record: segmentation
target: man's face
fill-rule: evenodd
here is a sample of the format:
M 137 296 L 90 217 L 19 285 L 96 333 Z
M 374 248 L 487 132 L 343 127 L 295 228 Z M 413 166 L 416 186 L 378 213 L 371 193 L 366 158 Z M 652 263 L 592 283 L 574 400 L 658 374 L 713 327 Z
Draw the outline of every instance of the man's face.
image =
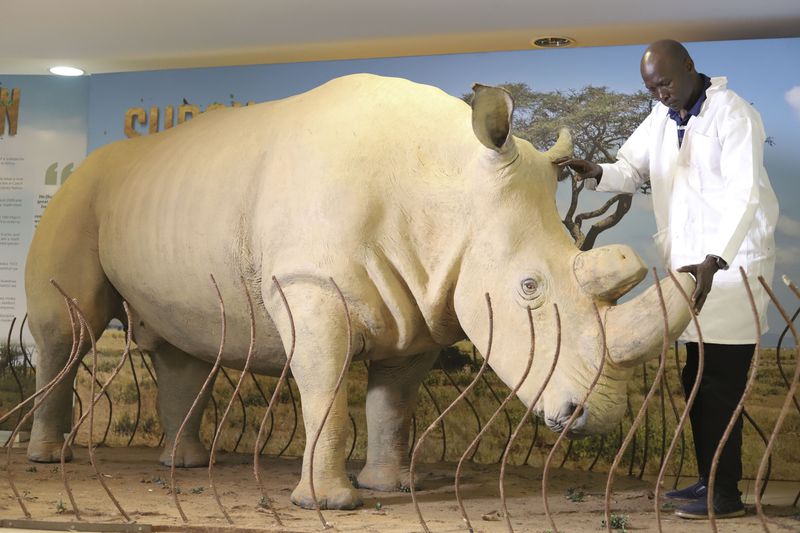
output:
M 682 62 L 673 58 L 648 51 L 642 59 L 641 68 L 641 74 L 645 85 L 653 97 L 672 110 L 677 112 L 688 109 L 694 86 L 694 69 L 691 59 Z

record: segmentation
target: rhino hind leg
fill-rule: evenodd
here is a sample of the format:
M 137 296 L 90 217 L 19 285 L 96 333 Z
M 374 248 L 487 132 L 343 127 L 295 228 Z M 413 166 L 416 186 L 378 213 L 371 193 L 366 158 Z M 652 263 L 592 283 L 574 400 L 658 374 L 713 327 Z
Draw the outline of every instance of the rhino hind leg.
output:
M 159 459 L 164 466 L 171 466 L 172 449 L 179 429 L 209 374 L 212 368 L 211 364 L 196 358 L 167 343 L 160 343 L 156 349 L 148 349 L 147 352 L 151 357 L 158 382 L 157 410 L 162 428 L 165 433 L 165 445 Z M 209 453 L 201 441 L 199 435 L 203 413 L 210 397 L 213 386 L 209 386 L 200 399 L 196 408 L 183 430 L 178 447 L 175 452 L 175 467 L 198 467 L 207 466 L 209 461 Z
M 411 420 L 416 404 L 419 387 L 438 355 L 437 350 L 410 357 L 400 357 L 370 362 L 366 407 L 368 430 L 367 460 L 358 477 L 359 487 L 382 491 L 405 491 L 410 489 L 412 482 L 409 471 L 409 433 Z
M 34 243 L 30 257 L 37 257 L 36 261 L 30 261 L 26 277 L 26 287 L 30 329 L 38 351 L 36 362 L 36 386 L 38 390 L 53 379 L 66 365 L 73 345 L 73 332 L 65 303 L 59 292 L 49 283 L 52 276 L 71 298 L 76 300 L 95 337 L 99 338 L 110 320 L 115 317 L 121 318 L 121 299 L 103 273 L 96 255 L 86 243 L 67 243 L 66 249 L 59 243 L 52 243 L 49 251 L 40 255 Z M 71 430 L 73 419 L 72 385 L 79 365 L 75 365 L 72 370 L 52 391 L 35 411 L 27 453 L 29 460 L 37 462 L 59 462 L 65 434 Z M 90 348 L 87 334 L 81 356 Z M 71 459 L 72 452 L 68 446 L 65 452 L 66 461 Z

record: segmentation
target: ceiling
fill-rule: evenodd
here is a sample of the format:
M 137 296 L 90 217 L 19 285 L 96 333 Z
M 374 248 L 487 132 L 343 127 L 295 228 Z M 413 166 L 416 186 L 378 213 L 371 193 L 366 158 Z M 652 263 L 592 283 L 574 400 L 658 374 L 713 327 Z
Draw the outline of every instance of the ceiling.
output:
M 800 36 L 800 0 L 677 0 L 665 1 L 625 0 L 563 0 L 552 2 L 530 0 L 407 0 L 391 2 L 374 0 L 4 0 L 0 4 L 0 74 L 47 74 L 48 68 L 59 63 L 80 67 L 90 74 L 96 73 L 287 62 L 531 49 L 531 38 L 553 35 L 572 37 L 578 46 L 644 44 L 663 37 L 687 41 L 706 41 Z

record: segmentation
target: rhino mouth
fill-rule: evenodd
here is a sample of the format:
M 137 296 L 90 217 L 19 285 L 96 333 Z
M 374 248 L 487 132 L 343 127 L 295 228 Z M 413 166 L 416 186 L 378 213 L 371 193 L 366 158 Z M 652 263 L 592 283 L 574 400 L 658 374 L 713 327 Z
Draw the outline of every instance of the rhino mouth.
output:
M 566 436 L 570 438 L 580 438 L 590 435 L 586 431 L 590 415 L 590 406 L 577 406 L 569 402 L 564 410 L 559 410 L 557 414 L 545 417 L 545 423 L 549 429 L 555 432 L 560 433 L 567 429 Z

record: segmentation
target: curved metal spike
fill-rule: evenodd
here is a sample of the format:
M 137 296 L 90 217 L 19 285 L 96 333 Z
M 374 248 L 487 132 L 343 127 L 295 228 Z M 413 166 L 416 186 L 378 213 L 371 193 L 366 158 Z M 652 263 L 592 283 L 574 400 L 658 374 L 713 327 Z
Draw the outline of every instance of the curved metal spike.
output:
M 468 529 L 472 531 L 472 526 L 463 503 L 460 493 L 460 479 L 462 466 L 467 456 L 477 445 L 484 433 L 489 428 L 496 418 L 505 407 L 515 396 L 527 378 L 532 366 L 535 350 L 535 333 L 531 309 L 528 307 L 527 312 L 531 338 L 529 354 L 528 360 L 525 368 L 519 380 L 503 401 L 494 412 L 486 424 L 479 432 L 461 456 L 457 466 L 454 483 L 455 485 L 455 493 L 462 517 Z
M 596 304 L 593 304 L 598 324 L 600 328 L 602 339 L 601 344 L 602 348 L 600 363 L 596 374 L 579 406 L 575 410 L 570 417 L 555 442 L 546 460 L 543 471 L 542 484 L 542 497 L 546 516 L 552 527 L 554 533 L 559 533 L 552 515 L 549 509 L 547 492 L 549 479 L 549 468 L 554 454 L 560 443 L 565 437 L 574 422 L 581 413 L 596 385 L 597 384 L 605 366 L 606 338 L 606 332 Z
M 412 500 L 422 528 L 426 533 L 430 533 L 422 514 L 416 497 L 415 480 L 415 468 L 419 451 L 427 436 L 433 429 L 458 403 L 467 394 L 473 389 L 480 377 L 486 369 L 490 358 L 494 331 L 493 322 L 493 314 L 490 295 L 486 292 L 485 297 L 488 309 L 489 331 L 487 351 L 482 364 L 477 374 L 470 384 L 463 391 L 427 428 L 422 434 L 414 447 L 410 463 L 410 485 Z
M 499 480 L 499 488 L 501 503 L 507 527 L 509 532 L 513 532 L 505 494 L 505 470 L 512 446 L 525 422 L 532 412 L 550 381 L 560 357 L 561 339 L 562 330 L 561 327 L 560 315 L 556 303 L 554 307 L 556 326 L 556 350 L 549 370 L 542 384 L 528 406 L 523 416 L 514 430 L 506 444 L 501 461 L 501 466 Z M 532 341 L 532 345 L 531 352 L 533 352 L 533 329 L 531 329 Z

